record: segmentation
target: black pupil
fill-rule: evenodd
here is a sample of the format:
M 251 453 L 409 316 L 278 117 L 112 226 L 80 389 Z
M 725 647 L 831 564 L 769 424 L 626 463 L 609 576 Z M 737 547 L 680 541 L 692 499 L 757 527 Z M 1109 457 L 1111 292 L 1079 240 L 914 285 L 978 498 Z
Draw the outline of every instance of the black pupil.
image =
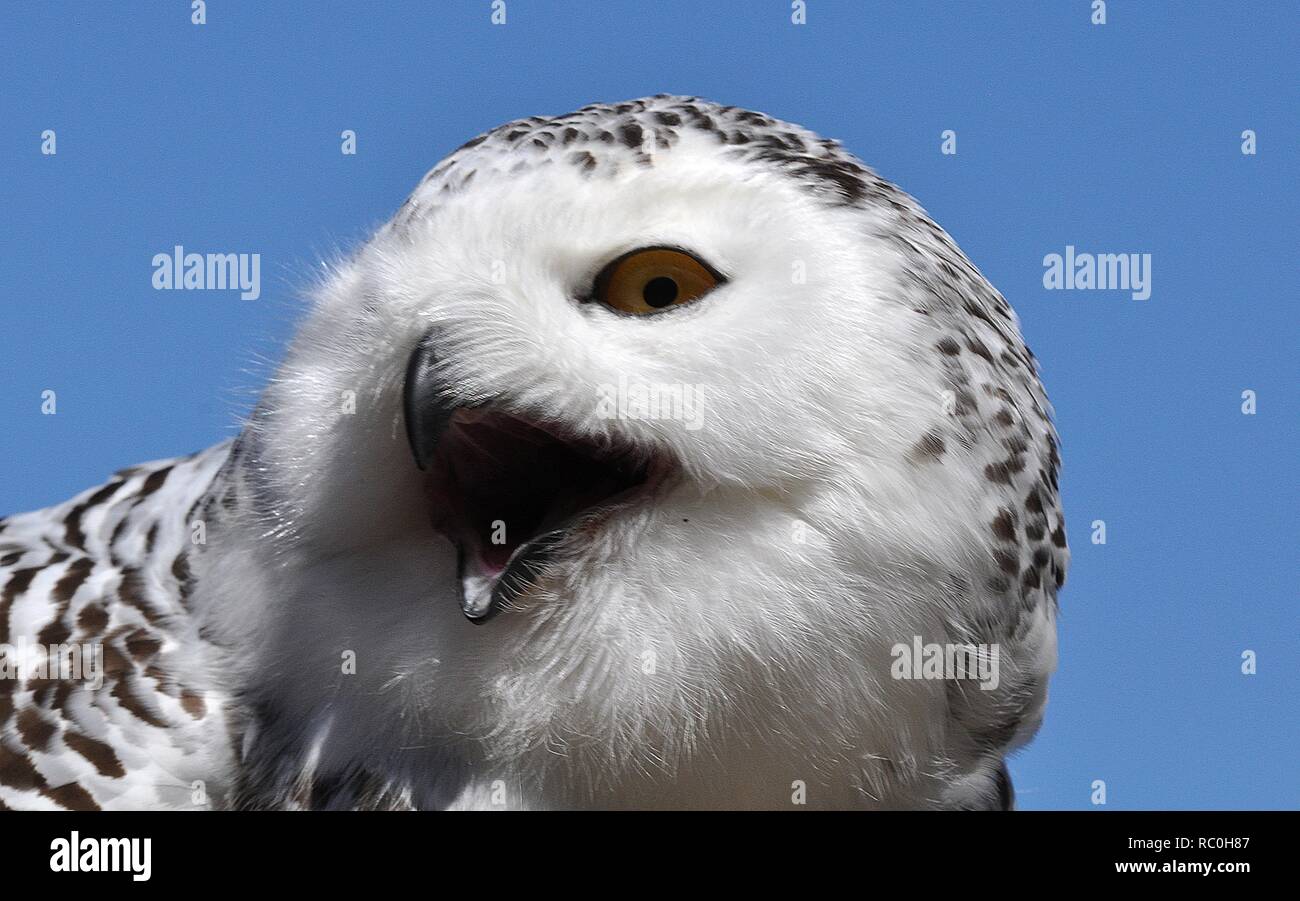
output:
M 652 279 L 646 283 L 643 289 L 643 299 L 648 306 L 656 309 L 666 307 L 673 303 L 678 295 L 678 285 L 671 277 L 661 276 Z

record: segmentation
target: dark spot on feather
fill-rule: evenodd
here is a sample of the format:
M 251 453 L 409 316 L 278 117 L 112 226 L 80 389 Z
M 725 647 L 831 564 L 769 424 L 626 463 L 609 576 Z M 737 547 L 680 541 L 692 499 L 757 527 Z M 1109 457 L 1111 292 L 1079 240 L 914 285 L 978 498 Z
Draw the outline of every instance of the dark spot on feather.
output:
M 162 646 L 161 641 L 143 629 L 136 629 L 126 638 L 125 645 L 129 653 L 138 660 L 144 660 L 156 655 Z
M 46 784 L 44 779 L 37 770 L 26 753 L 18 754 L 0 744 L 0 783 L 18 790 L 30 790 L 44 788 Z
M 84 550 L 84 545 L 86 538 L 81 526 L 81 518 L 86 509 L 86 505 L 76 505 L 69 513 L 64 521 L 65 530 L 64 537 L 64 543 L 78 549 Z
M 802 175 L 814 178 L 837 188 L 847 206 L 859 203 L 866 195 L 866 185 L 859 173 L 861 168 L 845 161 L 833 160 L 812 160 L 798 166 L 795 171 Z
M 139 500 L 147 497 L 158 490 L 164 483 L 172 470 L 172 466 L 166 466 L 151 473 L 144 481 L 136 497 Z
M 52 598 L 57 606 L 51 622 L 42 630 L 37 639 L 38 643 L 47 645 L 61 644 L 69 638 L 71 631 L 63 622 L 70 600 L 95 566 L 90 558 L 82 557 L 70 565 L 67 571 L 57 582 L 52 593 Z
M 1003 506 L 992 522 L 992 530 L 995 536 L 1002 541 L 1011 542 L 1016 542 L 1016 518 L 1014 512 Z
M 1028 591 L 1039 588 L 1041 584 L 1041 570 L 1037 567 L 1026 568 L 1022 578 L 1022 587 Z
M 182 692 L 181 699 L 182 708 L 195 719 L 200 719 L 206 714 L 206 704 L 202 696 L 191 690 L 187 689 Z
M 627 147 L 635 149 L 640 147 L 644 137 L 642 128 L 637 123 L 627 123 L 620 127 L 620 135 L 623 142 Z
M 63 711 L 68 700 L 76 683 L 69 679 L 60 679 L 56 686 L 53 699 L 51 703 L 51 707 Z
M 1002 484 L 1011 484 L 1011 472 L 1008 468 L 1006 462 L 996 462 L 986 466 L 984 470 L 984 474 L 987 479 L 992 482 Z
M 58 618 L 46 625 L 39 634 L 36 642 L 41 645 L 61 645 L 71 636 L 71 629 L 62 621 L 60 613 Z
M 46 751 L 50 740 L 57 731 L 57 726 L 44 719 L 36 709 L 28 707 L 19 712 L 16 723 L 19 734 L 24 744 L 34 751 Z
M 113 550 L 116 545 L 130 523 L 130 516 L 126 515 L 118 523 L 111 534 L 108 544 L 110 552 L 110 556 L 115 566 L 119 565 Z
M 120 583 L 117 592 L 118 598 L 123 602 L 138 609 L 150 623 L 155 623 L 161 618 L 159 614 L 145 596 L 145 586 L 142 574 L 137 568 L 128 567 L 123 569 Z
M 77 626 L 86 637 L 94 637 L 99 635 L 107 625 L 110 616 L 102 605 L 92 603 L 84 606 L 78 615 Z
M 81 786 L 75 782 L 52 788 L 45 789 L 42 793 L 69 811 L 97 811 L 101 809 L 90 794 Z
M 982 341 L 974 337 L 968 337 L 967 342 L 968 349 L 991 364 L 994 362 L 991 354 L 988 349 Z
M 69 602 L 76 591 L 84 582 L 94 568 L 94 561 L 87 557 L 81 557 L 70 565 L 67 571 L 58 581 L 53 590 L 53 597 L 56 602 L 65 605 Z
M 123 479 L 107 483 L 87 499 L 82 506 L 87 509 L 102 503 L 113 495 L 116 491 L 122 487 L 126 480 Z
M 922 461 L 927 459 L 934 460 L 939 458 L 945 453 L 946 447 L 944 440 L 940 435 L 934 432 L 930 432 L 925 435 L 914 445 L 911 455 L 913 460 Z
M 32 567 L 21 569 L 13 570 L 0 595 L 0 644 L 7 644 L 9 640 L 9 614 L 14 600 L 28 589 L 35 575 L 41 571 L 42 567 Z
M 1000 550 L 996 550 L 993 554 L 995 560 L 1001 570 L 1009 575 L 1014 576 L 1019 574 L 1020 568 L 1019 559 L 1017 555 Z
M 110 694 L 118 701 L 122 708 L 137 718 L 151 726 L 159 728 L 166 728 L 167 724 L 158 718 L 133 691 L 127 679 L 118 680 Z
M 133 671 L 135 667 L 128 658 L 121 653 L 117 647 L 111 644 L 104 644 L 103 649 L 103 668 L 106 679 L 117 679 Z

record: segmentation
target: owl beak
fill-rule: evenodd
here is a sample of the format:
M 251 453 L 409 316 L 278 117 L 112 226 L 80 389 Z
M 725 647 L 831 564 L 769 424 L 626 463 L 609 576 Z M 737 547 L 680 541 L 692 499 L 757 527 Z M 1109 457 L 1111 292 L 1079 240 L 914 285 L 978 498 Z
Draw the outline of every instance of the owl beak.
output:
M 465 616 L 474 623 L 485 622 L 529 593 L 542 580 L 561 546 L 589 525 L 651 487 L 650 459 L 629 445 L 584 438 L 554 422 L 542 423 L 500 409 L 504 404 L 463 405 L 457 402 L 439 372 L 438 343 L 433 332 L 425 335 L 409 357 L 403 391 L 403 410 L 407 435 L 415 463 L 424 473 L 432 526 L 456 547 L 459 561 L 460 605 Z
M 403 409 L 407 436 L 417 466 L 423 471 L 427 471 L 441 438 L 446 431 L 458 406 L 447 398 L 440 385 L 437 374 L 438 355 L 435 346 L 435 333 L 431 331 L 422 338 L 409 358 L 403 392 Z
M 448 430 L 459 405 L 448 399 L 441 387 L 437 372 L 438 356 L 434 332 L 430 331 L 423 336 L 408 360 L 403 391 L 403 411 L 407 437 L 415 463 L 421 471 L 429 471 L 440 443 Z M 523 586 L 527 578 L 522 566 L 504 574 L 511 576 L 508 582 L 502 578 L 487 597 L 466 592 L 467 554 L 464 544 L 456 540 L 459 573 L 460 603 L 463 613 L 473 623 L 483 623 L 490 619 L 501 609 L 509 592 L 506 586 Z

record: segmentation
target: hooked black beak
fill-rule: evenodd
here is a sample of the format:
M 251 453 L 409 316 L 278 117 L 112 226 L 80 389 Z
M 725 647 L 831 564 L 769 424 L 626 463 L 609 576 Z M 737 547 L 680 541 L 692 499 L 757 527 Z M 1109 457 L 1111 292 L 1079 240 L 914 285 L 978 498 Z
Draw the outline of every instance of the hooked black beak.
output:
M 422 338 L 409 358 L 403 392 L 403 409 L 407 435 L 416 464 L 423 472 L 428 470 L 439 442 L 448 427 L 457 407 L 446 399 L 437 377 L 437 352 L 434 345 L 434 334 L 432 330 Z
M 403 410 L 407 436 L 414 460 L 420 471 L 429 472 L 438 448 L 459 406 L 448 399 L 440 383 L 437 371 L 438 357 L 434 332 L 430 331 L 421 338 L 408 361 L 403 392 Z M 475 624 L 484 623 L 498 612 L 506 601 L 500 579 L 487 604 L 475 603 L 468 598 L 465 589 L 466 550 L 462 542 L 448 535 L 457 549 L 459 602 L 466 617 Z M 519 582 L 517 578 L 510 580 L 512 584 Z

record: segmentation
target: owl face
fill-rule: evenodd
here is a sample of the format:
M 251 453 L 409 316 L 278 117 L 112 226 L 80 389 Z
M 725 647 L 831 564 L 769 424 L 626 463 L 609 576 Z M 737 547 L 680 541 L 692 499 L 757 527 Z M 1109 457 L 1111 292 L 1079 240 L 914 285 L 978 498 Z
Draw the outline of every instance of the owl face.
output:
M 916 205 L 827 140 L 761 115 L 668 96 L 506 125 L 456 152 L 427 176 L 395 219 L 319 287 L 316 305 L 254 419 L 259 491 L 280 535 L 313 561 L 318 627 L 362 633 L 387 673 L 422 685 L 401 703 L 429 707 L 500 755 L 553 742 L 588 743 L 596 754 L 684 754 L 704 727 L 743 730 L 758 705 L 799 721 L 790 727 L 830 747 L 888 709 L 941 702 L 931 689 L 887 683 L 890 644 L 950 631 L 962 591 L 975 609 L 989 602 L 990 523 L 1023 487 L 990 479 L 986 468 L 1013 453 L 981 422 L 1002 404 L 1034 435 L 1021 456 L 1036 479 L 1043 427 L 1024 412 L 1039 406 L 1040 389 L 1006 306 Z M 973 378 L 952 365 L 962 355 L 1014 359 Z M 324 575 L 338 559 L 355 561 L 369 577 L 344 586 Z
M 588 558 L 585 569 L 606 571 L 658 559 L 671 571 L 693 559 L 701 570 L 726 565 L 703 552 L 770 518 L 784 547 L 808 533 L 799 505 L 890 451 L 913 406 L 938 403 L 938 386 L 924 383 L 906 354 L 905 321 L 873 292 L 888 292 L 894 276 L 865 250 L 860 218 L 827 207 L 784 180 L 722 158 L 706 139 L 689 134 L 661 158 L 598 182 L 573 166 L 540 166 L 481 189 L 479 180 L 408 235 L 412 249 L 391 255 L 400 268 L 383 276 L 405 293 L 419 284 L 416 304 L 397 297 L 410 338 L 403 385 L 403 420 L 436 529 L 461 550 L 464 611 L 477 622 L 521 601 L 564 558 Z M 701 511 L 724 499 L 735 505 L 734 522 L 713 521 Z

